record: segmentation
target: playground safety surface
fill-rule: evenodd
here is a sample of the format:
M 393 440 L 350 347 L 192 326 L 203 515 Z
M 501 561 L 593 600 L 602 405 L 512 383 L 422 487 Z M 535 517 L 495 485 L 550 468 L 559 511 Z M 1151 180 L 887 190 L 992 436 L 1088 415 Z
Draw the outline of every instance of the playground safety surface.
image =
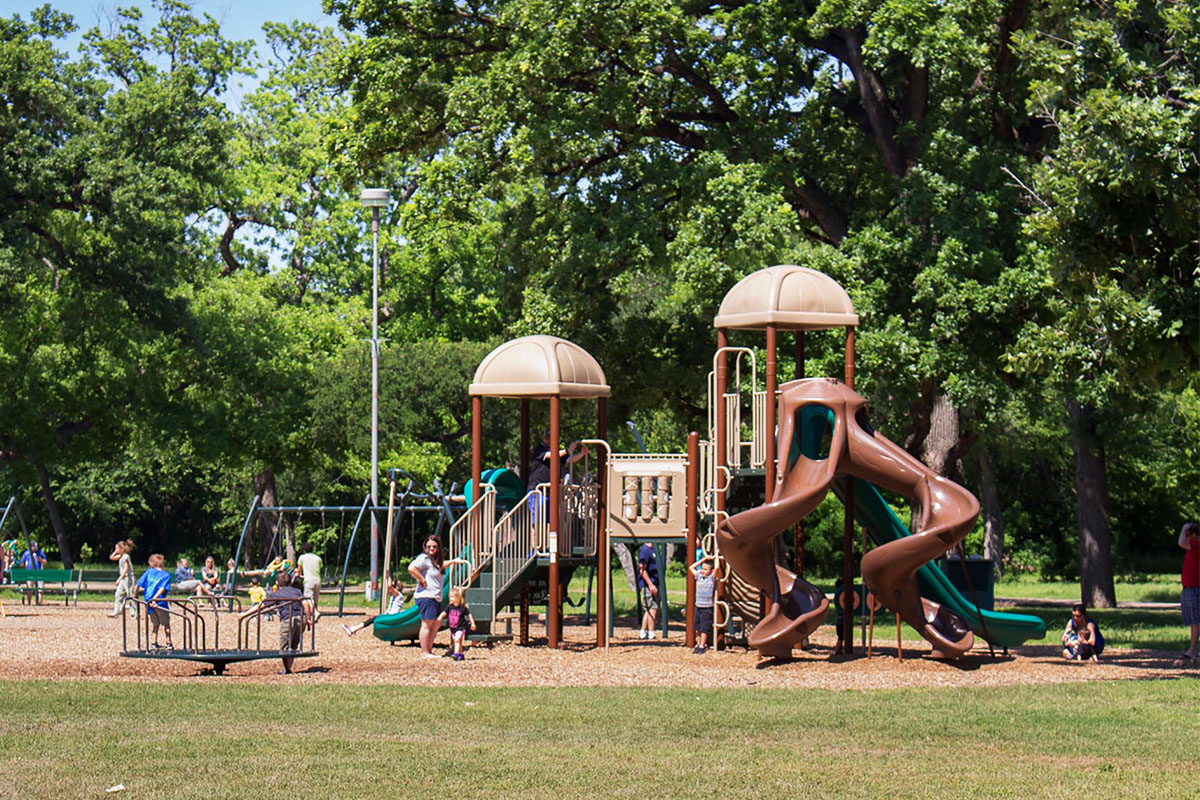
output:
M 278 677 L 278 660 L 232 663 L 224 675 L 216 676 L 205 665 L 187 661 L 164 661 L 121 658 L 121 620 L 105 617 L 109 604 L 81 602 L 78 607 L 6 605 L 9 616 L 0 619 L 0 680 L 56 679 L 167 682 L 213 681 L 258 683 L 283 681 L 310 684 L 382 684 L 436 686 L 639 686 L 697 688 L 811 688 L 853 690 L 916 687 L 990 686 L 1200 676 L 1200 666 L 1178 660 L 1173 652 L 1108 648 L 1101 663 L 1063 662 L 1053 633 L 1043 642 L 992 657 L 979 645 L 956 663 L 928 659 L 929 644 L 918 640 L 904 641 L 904 661 L 897 661 L 895 639 L 877 634 L 871 660 L 860 647 L 853 656 L 832 656 L 834 637 L 829 625 L 818 629 L 809 652 L 796 651 L 794 660 L 765 660 L 741 647 L 698 655 L 685 647 L 682 625 L 665 641 L 638 641 L 630 619 L 618 626 L 612 646 L 606 651 L 594 648 L 595 629 L 568 619 L 561 651 L 546 650 L 543 626 L 530 626 L 535 646 L 526 649 L 507 642 L 470 648 L 464 662 L 422 658 L 417 646 L 389 646 L 364 631 L 348 638 L 339 623 L 361 622 L 362 616 L 337 617 L 326 613 L 317 626 L 318 657 L 296 663 L 296 675 Z M 444 653 L 447 634 L 440 634 L 435 652 Z

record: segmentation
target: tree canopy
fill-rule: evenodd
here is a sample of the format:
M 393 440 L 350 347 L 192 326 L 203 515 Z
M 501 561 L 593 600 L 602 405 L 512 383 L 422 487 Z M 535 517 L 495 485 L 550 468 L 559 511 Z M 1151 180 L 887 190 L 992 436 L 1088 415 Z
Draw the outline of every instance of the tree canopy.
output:
M 573 0 L 329 0 L 340 31 L 281 21 L 265 27 L 268 64 L 178 0 L 161 0 L 153 26 L 129 9 L 70 58 L 54 45 L 74 23 L 53 10 L 0 21 L 0 303 L 14 323 L 0 331 L 0 464 L 16 488 L 37 482 L 42 498 L 71 497 L 73 532 L 59 524 L 61 549 L 135 525 L 164 547 L 208 546 L 258 489 L 353 501 L 364 486 L 370 277 L 368 218 L 356 201 L 362 185 L 388 186 L 395 201 L 384 213 L 382 450 L 388 463 L 462 482 L 466 468 L 466 383 L 477 360 L 504 337 L 555 332 L 595 353 L 614 387 L 611 416 L 635 420 L 658 449 L 680 449 L 686 430 L 702 427 L 715 308 L 737 279 L 770 263 L 801 263 L 829 273 L 849 291 L 860 317 L 858 378 L 882 430 L 940 472 L 970 485 L 984 501 L 986 549 L 1062 574 L 1081 574 L 1085 600 L 1111 603 L 1114 561 L 1157 550 L 1161 531 L 1200 511 L 1196 501 L 1200 308 L 1196 219 L 1200 218 L 1200 21 L 1185 2 L 838 2 L 577 2 Z M 256 71 L 259 87 L 233 109 L 218 100 L 231 75 Z M 807 374 L 836 374 L 837 346 L 814 336 Z M 513 421 L 501 412 L 488 421 L 498 443 Z M 498 461 L 514 457 L 509 442 L 488 453 Z

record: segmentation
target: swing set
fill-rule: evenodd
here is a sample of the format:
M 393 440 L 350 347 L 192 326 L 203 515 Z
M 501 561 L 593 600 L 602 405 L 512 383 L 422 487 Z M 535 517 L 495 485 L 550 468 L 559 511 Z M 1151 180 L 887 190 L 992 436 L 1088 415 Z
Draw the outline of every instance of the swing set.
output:
M 18 497 L 14 495 L 9 498 L 3 513 L 0 517 L 0 540 L 4 539 L 3 534 L 4 526 L 11 514 L 17 518 L 25 540 L 26 549 L 32 554 L 31 540 Z M 9 571 L 18 565 L 19 539 L 4 542 L 6 550 L 0 554 L 0 583 L 7 583 L 9 576 Z M 6 613 L 2 600 L 0 603 L 0 617 L 5 617 Z
M 366 495 L 359 506 L 263 506 L 260 496 L 255 496 L 248 512 L 236 547 L 235 565 L 240 564 L 247 535 L 265 514 L 271 526 L 272 538 L 266 562 L 285 556 L 284 534 L 307 516 L 319 515 L 321 529 L 327 529 L 326 515 L 338 515 L 337 555 L 333 563 L 342 565 L 339 583 L 338 616 L 343 616 L 349 563 L 359 529 L 365 525 L 363 521 L 389 512 L 388 538 L 393 541 L 407 514 L 410 521 L 410 539 L 415 538 L 416 515 L 423 512 L 437 514 L 435 533 L 440 534 L 451 525 L 463 508 L 461 498 L 454 497 L 457 484 L 452 484 L 449 492 L 445 492 L 436 478 L 433 482 L 433 490 L 428 489 L 422 481 L 405 470 L 394 468 L 387 472 L 393 500 L 389 505 L 371 505 L 370 494 Z M 225 594 L 233 595 L 236 589 L 237 575 L 236 570 L 228 578 Z M 346 532 L 347 521 L 351 513 L 356 516 L 347 538 Z M 403 483 L 404 489 L 396 494 Z M 377 524 L 376 529 L 385 528 Z

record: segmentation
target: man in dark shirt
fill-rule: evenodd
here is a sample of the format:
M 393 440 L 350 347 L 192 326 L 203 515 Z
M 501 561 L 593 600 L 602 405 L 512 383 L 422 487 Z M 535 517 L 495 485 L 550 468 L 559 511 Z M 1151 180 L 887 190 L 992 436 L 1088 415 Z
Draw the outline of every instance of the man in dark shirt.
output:
M 540 442 L 536 445 L 531 453 L 530 462 L 530 472 L 527 482 L 527 491 L 532 491 L 540 484 L 549 482 L 551 469 L 550 458 L 550 431 L 546 429 Z M 559 456 L 562 470 L 566 470 L 571 464 L 587 455 L 589 451 L 586 445 L 582 446 L 578 451 L 574 449 L 580 445 L 576 442 L 568 449 L 560 449 Z
M 638 564 L 637 587 L 641 592 L 644 611 L 638 638 L 645 639 L 655 639 L 657 635 L 656 629 L 659 604 L 659 573 L 654 547 L 647 543 L 643 543 L 638 551 Z
M 313 611 L 311 601 L 305 598 L 302 591 L 292 585 L 292 575 L 282 571 L 277 577 L 277 587 L 264 598 L 268 608 L 274 605 L 280 620 L 280 651 L 297 651 L 301 648 L 304 631 L 311 623 Z M 283 654 L 282 659 L 284 669 L 279 674 L 291 674 L 294 658 Z

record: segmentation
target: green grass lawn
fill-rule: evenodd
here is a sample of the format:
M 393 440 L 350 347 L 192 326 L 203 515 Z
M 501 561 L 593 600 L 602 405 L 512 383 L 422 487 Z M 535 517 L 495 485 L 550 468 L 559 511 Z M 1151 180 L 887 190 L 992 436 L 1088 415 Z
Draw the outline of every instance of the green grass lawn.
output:
M 1115 578 L 1116 597 L 1118 602 L 1159 602 L 1178 603 L 1180 596 L 1180 583 L 1178 573 L 1170 574 L 1140 574 Z M 1064 600 L 1078 602 L 1080 598 L 1080 588 L 1078 582 L 1056 581 L 1045 581 L 1033 574 L 1007 575 L 995 585 L 995 596 L 1003 597 Z
M 171 685 L 29 681 L 0 684 L 6 704 L 0 719 L 0 747 L 8 762 L 0 777 L 0 796 L 28 798 L 96 797 L 119 782 L 128 788 L 123 797 L 190 798 L 557 797 L 831 797 L 1129 798 L 1190 796 L 1196 787 L 1195 730 L 1200 681 L 1176 680 L 995 688 L 853 692 L 806 690 L 496 689 L 221 684 L 220 680 Z

